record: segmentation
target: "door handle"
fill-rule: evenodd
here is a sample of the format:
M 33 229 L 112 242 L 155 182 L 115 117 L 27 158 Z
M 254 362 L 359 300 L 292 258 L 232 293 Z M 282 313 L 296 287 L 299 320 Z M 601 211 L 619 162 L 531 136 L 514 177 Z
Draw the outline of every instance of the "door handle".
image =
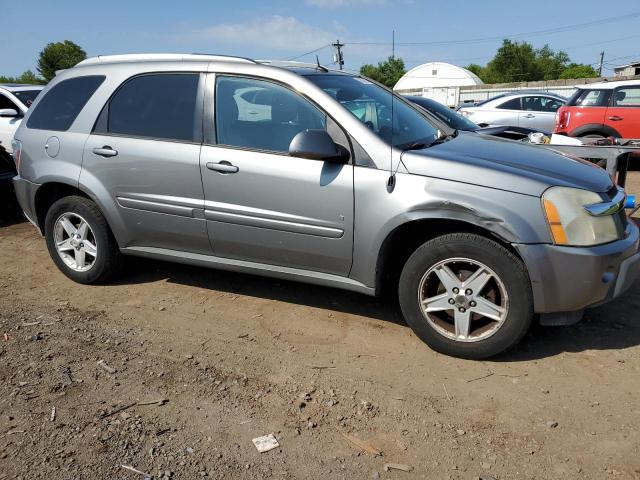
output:
M 527 114 L 526 116 L 525 114 L 525 118 L 535 118 L 535 115 L 531 114 Z
M 233 165 L 227 161 L 222 161 L 220 162 L 207 162 L 206 167 L 211 170 L 219 172 L 225 174 L 235 173 L 239 171 L 238 167 Z
M 613 121 L 619 121 L 623 120 L 623 117 L 617 116 L 612 116 L 607 118 L 610 120 Z
M 100 148 L 95 148 L 92 150 L 94 154 L 104 157 L 113 157 L 118 155 L 118 152 L 107 145 Z

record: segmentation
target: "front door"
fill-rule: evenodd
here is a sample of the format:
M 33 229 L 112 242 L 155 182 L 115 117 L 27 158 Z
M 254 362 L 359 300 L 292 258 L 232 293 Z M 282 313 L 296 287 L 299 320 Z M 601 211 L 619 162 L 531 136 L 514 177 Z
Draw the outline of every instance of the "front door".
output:
M 201 144 L 201 101 L 198 97 L 201 73 L 158 73 L 138 76 L 128 80 L 119 88 L 102 110 L 93 132 L 86 141 L 80 183 L 91 186 L 101 199 L 108 198 L 110 203 L 104 211 L 114 215 L 110 223 L 115 226 L 121 226 L 119 240 L 126 247 L 151 247 L 207 254 L 211 253 L 203 214 L 204 200 L 199 163 Z
M 627 87 L 620 87 L 614 91 L 611 101 L 611 105 L 607 110 L 605 118 L 605 124 L 609 126 L 619 133 L 622 138 L 640 138 L 640 86 L 629 86 Z
M 264 80 L 245 77 L 217 75 L 215 82 L 215 135 L 204 135 L 217 139 L 214 145 L 204 145 L 200 160 L 205 197 L 205 216 L 214 254 L 221 257 L 322 272 L 346 276 L 351 267 L 353 235 L 353 166 L 292 157 L 288 155 L 289 144 L 296 134 L 306 129 L 326 129 L 338 143 L 349 146 L 346 136 L 333 120 L 305 98 L 285 86 Z M 204 128 L 214 130 L 214 126 L 206 123 Z M 205 120 L 211 117 L 205 112 Z

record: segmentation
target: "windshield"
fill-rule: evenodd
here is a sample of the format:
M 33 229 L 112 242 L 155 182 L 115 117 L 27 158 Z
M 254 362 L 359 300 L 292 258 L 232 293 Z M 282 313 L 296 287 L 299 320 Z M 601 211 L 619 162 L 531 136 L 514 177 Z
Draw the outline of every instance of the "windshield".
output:
M 326 92 L 331 95 L 359 120 L 384 141 L 399 148 L 406 148 L 413 145 L 422 144 L 429 145 L 438 139 L 440 135 L 439 130 L 417 111 L 396 95 L 393 104 L 393 128 L 392 124 L 392 96 L 391 92 L 364 78 L 341 75 L 309 75 L 308 79 Z
M 38 95 L 42 90 L 22 90 L 20 91 L 13 91 L 12 94 L 16 97 L 28 108 L 32 105 Z
M 475 131 L 481 128 L 471 121 L 453 111 L 448 107 L 436 101 L 420 97 L 408 97 L 409 100 L 423 108 L 454 129 L 466 131 Z

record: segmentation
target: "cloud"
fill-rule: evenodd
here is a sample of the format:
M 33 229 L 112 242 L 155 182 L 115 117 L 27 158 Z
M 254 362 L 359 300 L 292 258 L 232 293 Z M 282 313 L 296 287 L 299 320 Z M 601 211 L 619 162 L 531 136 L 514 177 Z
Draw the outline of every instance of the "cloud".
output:
M 390 3 L 390 0 L 306 0 L 306 4 L 309 5 L 324 8 L 336 8 L 356 6 L 377 5 L 385 5 Z
M 236 45 L 256 46 L 281 50 L 298 50 L 313 49 L 335 41 L 336 33 L 323 30 L 303 22 L 293 17 L 287 17 L 275 15 L 267 18 L 258 18 L 242 23 L 236 23 L 220 24 L 205 28 L 196 34 L 197 37 L 204 40 Z

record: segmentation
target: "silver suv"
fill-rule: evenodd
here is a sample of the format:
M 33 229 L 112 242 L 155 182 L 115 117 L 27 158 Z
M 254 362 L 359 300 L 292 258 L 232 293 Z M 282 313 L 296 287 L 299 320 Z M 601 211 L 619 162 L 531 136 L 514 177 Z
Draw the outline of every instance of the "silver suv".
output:
M 576 322 L 584 308 L 619 296 L 639 274 L 638 227 L 624 216 L 624 194 L 603 170 L 542 148 L 450 129 L 369 79 L 315 66 L 295 66 L 230 57 L 195 55 L 127 55 L 92 58 L 58 75 L 40 95 L 16 134 L 13 150 L 19 175 L 13 180 L 23 212 L 44 235 L 52 260 L 66 276 L 80 283 L 101 283 L 118 270 L 127 254 L 332 286 L 375 296 L 387 287 L 398 295 L 404 317 L 417 335 L 437 351 L 466 358 L 486 358 L 512 347 L 523 337 L 536 313 L 548 325 Z

